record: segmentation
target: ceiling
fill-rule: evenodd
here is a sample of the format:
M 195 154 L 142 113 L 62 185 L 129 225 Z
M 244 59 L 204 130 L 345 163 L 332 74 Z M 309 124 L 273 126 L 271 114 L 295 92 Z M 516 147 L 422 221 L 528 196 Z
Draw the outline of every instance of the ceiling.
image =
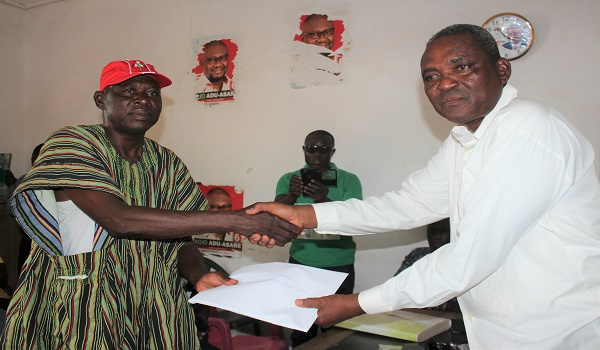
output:
M 41 6 L 60 1 L 63 1 L 61 0 L 0 0 L 0 3 L 2 3 L 13 6 L 23 9 L 27 10 L 28 9 Z

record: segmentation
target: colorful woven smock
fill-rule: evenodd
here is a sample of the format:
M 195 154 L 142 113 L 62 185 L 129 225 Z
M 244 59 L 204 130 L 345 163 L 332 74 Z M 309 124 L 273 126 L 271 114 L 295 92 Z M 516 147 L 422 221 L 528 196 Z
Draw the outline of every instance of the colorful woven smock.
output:
M 145 139 L 143 156 L 137 163 L 131 164 L 120 157 L 109 141 L 101 125 L 65 127 L 52 134 L 44 146 L 40 156 L 22 184 L 18 187 L 11 202 L 21 226 L 33 240 L 32 249 L 21 274 L 20 280 L 7 314 L 7 325 L 0 339 L 1 348 L 11 349 L 199 349 L 192 312 L 182 289 L 177 272 L 177 252 L 185 239 L 167 240 L 125 239 L 113 238 L 97 223 L 94 232 L 81 232 L 81 235 L 94 235 L 93 252 L 63 256 L 61 238 L 58 228 L 53 188 L 66 187 L 103 191 L 117 196 L 129 205 L 185 211 L 202 210 L 206 205 L 204 198 L 183 162 L 171 151 L 149 139 Z

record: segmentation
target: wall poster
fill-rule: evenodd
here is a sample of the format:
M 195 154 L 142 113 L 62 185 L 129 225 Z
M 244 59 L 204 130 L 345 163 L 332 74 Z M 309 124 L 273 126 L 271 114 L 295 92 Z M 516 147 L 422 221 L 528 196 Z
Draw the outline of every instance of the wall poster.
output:
M 212 233 L 201 234 L 193 236 L 193 241 L 201 252 L 206 255 L 226 257 L 240 258 L 242 254 L 242 242 L 241 237 L 238 233 L 228 232 L 216 232 Z M 243 208 L 243 192 L 235 188 L 235 186 L 207 185 L 198 184 L 209 204 L 208 211 L 235 210 Z
M 348 48 L 344 41 L 344 35 L 345 29 L 343 20 L 335 18 L 329 14 L 318 12 L 310 12 L 299 17 L 295 35 L 292 42 L 292 75 L 291 84 L 292 88 L 301 88 L 326 84 L 336 84 L 344 81 L 342 68 L 344 51 Z
M 229 101 L 235 100 L 235 93 L 234 76 L 235 66 L 234 61 L 238 51 L 238 45 L 230 38 L 204 38 L 194 39 L 193 44 L 193 49 L 195 60 L 192 72 L 196 77 L 196 81 L 194 85 L 194 93 L 197 102 L 210 103 Z

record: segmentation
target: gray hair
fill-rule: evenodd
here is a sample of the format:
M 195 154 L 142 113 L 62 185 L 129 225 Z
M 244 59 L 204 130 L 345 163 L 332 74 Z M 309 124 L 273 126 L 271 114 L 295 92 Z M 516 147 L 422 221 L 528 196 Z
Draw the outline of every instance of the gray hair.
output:
M 501 58 L 495 38 L 484 28 L 475 25 L 467 24 L 455 24 L 442 29 L 430 38 L 427 44 L 429 44 L 436 40 L 446 36 L 448 36 L 466 33 L 471 35 L 475 42 L 494 64 L 497 60 Z

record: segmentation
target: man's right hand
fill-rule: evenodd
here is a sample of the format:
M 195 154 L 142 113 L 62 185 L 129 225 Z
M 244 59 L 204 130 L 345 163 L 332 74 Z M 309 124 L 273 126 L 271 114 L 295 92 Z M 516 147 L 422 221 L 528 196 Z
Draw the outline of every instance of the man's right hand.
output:
M 293 175 L 290 180 L 289 189 L 289 193 L 295 196 L 295 197 L 299 197 L 302 193 L 303 187 L 302 179 L 300 176 L 294 175 Z
M 314 210 L 311 205 L 289 205 L 272 202 L 263 202 L 261 203 L 255 203 L 246 209 L 246 214 L 257 215 L 263 212 L 268 212 L 300 228 L 315 228 L 317 224 L 316 216 Z M 254 244 L 269 246 L 269 240 L 264 236 L 257 234 L 255 234 L 249 237 L 249 241 Z
M 249 240 L 251 243 L 271 247 L 275 245 L 279 246 L 283 246 L 303 232 L 301 227 L 279 217 L 266 211 L 262 212 L 258 211 L 250 213 L 248 209 L 244 211 L 239 211 L 239 215 L 244 217 L 241 227 L 234 231 L 245 237 L 254 237 Z
M 274 201 L 279 203 L 288 204 L 294 204 L 297 200 L 300 195 L 301 195 L 303 187 L 302 186 L 302 180 L 300 176 L 293 175 L 290 180 L 289 184 L 288 193 L 284 194 L 279 194 L 275 197 Z

